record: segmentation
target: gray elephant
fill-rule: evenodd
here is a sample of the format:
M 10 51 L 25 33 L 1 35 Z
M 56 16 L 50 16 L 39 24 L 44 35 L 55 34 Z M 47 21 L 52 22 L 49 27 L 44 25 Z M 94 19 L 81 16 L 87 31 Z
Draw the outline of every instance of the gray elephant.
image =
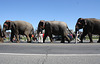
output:
M 11 30 L 11 36 L 10 41 L 13 42 L 14 34 L 17 39 L 17 42 L 19 42 L 19 35 L 25 35 L 27 37 L 27 41 L 28 43 L 31 42 L 31 36 L 34 32 L 34 28 L 33 28 L 32 24 L 29 23 L 25 21 L 14 21 L 6 20 L 3 25 L 3 31 L 5 34 L 6 30 Z
M 88 18 L 82 19 L 84 18 L 79 18 L 76 24 L 75 29 L 75 33 L 78 33 L 76 32 L 80 30 L 78 29 L 83 29 L 83 32 L 80 39 L 81 39 L 81 42 L 83 42 L 83 38 L 88 34 L 90 41 L 91 42 L 93 42 L 92 38 L 92 34 L 96 34 L 100 35 L 100 21 L 99 19 L 92 18 Z M 98 42 L 100 42 L 100 37 L 99 35 L 99 38 Z
M 45 29 L 45 33 L 43 39 L 44 44 L 45 42 L 45 40 L 47 36 L 49 36 L 52 43 L 52 34 L 55 35 L 61 35 L 62 36 L 61 43 L 64 43 L 65 41 L 65 37 L 68 41 L 69 44 L 70 42 L 70 38 L 68 36 L 68 31 L 69 29 L 66 23 L 59 21 L 47 21 L 41 20 L 38 25 L 38 34 L 42 28 L 42 30 Z
M 0 42 L 4 43 L 2 42 L 4 42 L 3 38 L 4 34 L 2 31 L 1 24 L 0 27 Z

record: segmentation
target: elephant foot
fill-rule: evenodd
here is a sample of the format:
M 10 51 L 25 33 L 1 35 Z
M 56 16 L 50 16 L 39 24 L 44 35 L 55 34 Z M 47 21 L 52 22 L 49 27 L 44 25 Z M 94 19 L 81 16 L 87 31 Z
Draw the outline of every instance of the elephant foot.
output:
M 63 41 L 61 41 L 61 43 L 66 43 Z
M 83 41 L 79 41 L 79 43 L 83 43 Z
M 50 41 L 52 43 L 55 41 Z
M 27 43 L 31 43 L 31 41 L 27 41 Z
M 9 41 L 12 42 L 14 41 Z
M 66 42 L 62 42 L 60 43 L 64 43 Z
M 51 43 L 53 43 L 52 41 Z
M 45 43 L 45 41 L 42 42 Z
M 70 41 L 67 42 L 70 43 Z
M 100 41 L 97 41 L 97 43 L 100 43 Z
M 88 42 L 91 43 L 93 43 L 93 41 Z
M 18 43 L 20 43 L 20 41 L 15 41 Z

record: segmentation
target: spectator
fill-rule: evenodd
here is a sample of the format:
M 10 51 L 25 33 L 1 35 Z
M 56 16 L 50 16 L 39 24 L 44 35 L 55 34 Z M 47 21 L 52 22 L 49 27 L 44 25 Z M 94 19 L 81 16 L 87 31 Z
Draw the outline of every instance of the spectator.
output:
M 43 35 L 40 31 L 39 35 L 38 42 L 43 42 Z

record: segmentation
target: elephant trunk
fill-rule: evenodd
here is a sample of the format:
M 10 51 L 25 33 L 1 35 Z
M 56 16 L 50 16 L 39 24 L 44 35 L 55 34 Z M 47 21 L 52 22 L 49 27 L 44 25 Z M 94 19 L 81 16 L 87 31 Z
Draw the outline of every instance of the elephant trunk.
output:
M 6 37 L 5 34 L 7 33 L 2 31 L 1 34 L 2 37 Z
M 39 38 L 39 34 L 41 31 L 40 30 L 42 29 L 38 27 L 37 34 Z
M 75 30 L 75 34 L 80 30 L 76 28 Z
M 75 29 L 75 35 L 79 30 L 79 28 L 76 24 Z
M 68 27 L 67 28 L 70 33 L 71 34 L 72 34 L 75 39 L 75 33 L 72 33 Z
M 38 35 L 40 31 L 39 27 L 38 26 L 37 33 Z
M 2 35 L 2 37 L 6 37 L 6 30 L 7 29 L 3 28 Z

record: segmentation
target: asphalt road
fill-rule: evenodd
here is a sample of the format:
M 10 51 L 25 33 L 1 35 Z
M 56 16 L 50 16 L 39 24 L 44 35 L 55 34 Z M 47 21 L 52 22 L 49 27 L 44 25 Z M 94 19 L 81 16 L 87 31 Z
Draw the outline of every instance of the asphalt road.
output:
M 98 43 L 87 43 L 81 44 L 83 43 L 79 44 L 62 44 L 60 43 L 58 44 L 54 43 L 56 44 L 52 43 L 46 43 L 42 44 L 41 43 L 39 44 L 38 44 L 34 43 L 36 44 L 32 43 L 0 43 L 0 53 L 17 53 L 32 54 L 99 54 L 100 52 L 100 44 Z
M 0 43 L 0 64 L 100 64 L 100 43 L 86 43 L 88 42 L 82 43 L 74 44 L 74 42 L 70 43 L 71 44 L 65 43 L 66 44 L 62 43 L 57 43 L 57 42 L 55 43 L 42 43 L 44 44 L 40 43 Z

